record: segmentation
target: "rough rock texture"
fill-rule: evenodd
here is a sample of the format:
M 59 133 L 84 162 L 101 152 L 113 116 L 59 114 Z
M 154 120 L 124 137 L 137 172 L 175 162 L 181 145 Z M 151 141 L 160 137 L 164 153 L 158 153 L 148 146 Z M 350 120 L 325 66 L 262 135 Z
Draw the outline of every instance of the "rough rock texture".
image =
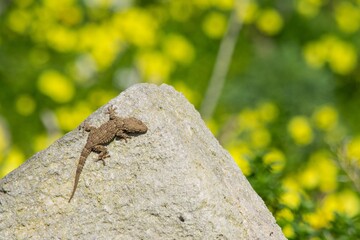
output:
M 259 196 L 254 191 L 229 154 L 220 145 L 207 128 L 196 110 L 182 95 L 167 85 L 138 84 L 130 88 L 108 103 L 117 107 L 117 115 L 126 117 L 133 116 L 145 122 L 149 129 L 146 134 L 134 137 L 127 142 L 121 141 L 113 141 L 107 146 L 111 157 L 106 159 L 107 165 L 103 166 L 101 162 L 95 162 L 97 155 L 91 152 L 80 178 L 79 186 L 71 203 L 67 202 L 71 192 L 78 160 L 81 151 L 86 141 L 87 133 L 76 129 L 54 143 L 47 149 L 38 153 L 0 181 L 0 239 L 222 239 L 285 239 L 279 227 Z M 106 105 L 98 110 L 86 120 L 92 125 L 98 126 L 107 121 Z

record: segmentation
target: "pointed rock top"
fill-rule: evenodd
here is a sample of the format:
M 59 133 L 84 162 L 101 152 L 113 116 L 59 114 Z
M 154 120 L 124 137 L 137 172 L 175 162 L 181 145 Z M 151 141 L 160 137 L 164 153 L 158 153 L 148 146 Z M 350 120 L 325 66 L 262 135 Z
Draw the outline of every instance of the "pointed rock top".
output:
M 131 87 L 92 114 L 86 121 L 94 126 L 99 126 L 108 120 L 106 110 L 109 105 L 115 106 L 117 115 L 121 117 L 136 117 L 149 126 L 146 134 L 135 136 L 127 141 L 114 141 L 106 146 L 110 155 L 106 160 L 106 167 L 100 162 L 95 162 L 97 154 L 91 153 L 84 166 L 76 193 L 70 204 L 68 202 L 79 157 L 87 139 L 87 133 L 77 129 L 73 130 L 44 150 L 36 154 L 15 170 L 0 181 L 0 235 L 6 239 L 22 239 L 32 237 L 36 239 L 68 238 L 85 239 L 240 239 L 285 239 L 275 220 L 264 204 L 260 197 L 256 194 L 227 151 L 223 149 L 205 125 L 199 114 L 183 95 L 167 85 L 138 84 Z

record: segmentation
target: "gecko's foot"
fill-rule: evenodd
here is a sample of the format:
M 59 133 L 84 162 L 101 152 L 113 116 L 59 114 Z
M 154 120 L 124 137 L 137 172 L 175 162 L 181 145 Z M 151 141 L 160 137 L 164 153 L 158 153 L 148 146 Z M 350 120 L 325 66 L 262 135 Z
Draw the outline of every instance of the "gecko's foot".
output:
M 91 126 L 87 123 L 84 124 L 84 129 L 86 132 L 90 132 L 91 130 L 95 128 L 96 127 Z
M 95 162 L 102 161 L 104 166 L 105 166 L 105 160 L 104 159 L 109 157 L 111 156 L 107 153 L 103 153 L 105 154 L 99 154 L 98 159 L 94 161 L 97 161 Z
M 105 160 L 103 159 L 98 159 L 96 160 L 95 161 L 95 162 L 102 161 L 104 167 L 105 165 L 106 167 Z
M 114 119 L 116 116 L 115 112 L 116 108 L 116 106 L 115 108 L 112 104 L 111 106 L 109 106 L 106 113 L 109 114 L 110 118 L 110 119 Z
M 129 136 L 123 137 L 125 136 L 118 136 L 117 135 L 116 140 L 120 141 L 123 140 L 127 143 L 127 139 L 131 139 L 131 137 Z
M 86 122 L 83 122 L 83 123 L 79 125 L 78 129 L 81 130 L 85 130 L 83 131 L 89 132 L 93 129 L 96 128 L 90 125 Z

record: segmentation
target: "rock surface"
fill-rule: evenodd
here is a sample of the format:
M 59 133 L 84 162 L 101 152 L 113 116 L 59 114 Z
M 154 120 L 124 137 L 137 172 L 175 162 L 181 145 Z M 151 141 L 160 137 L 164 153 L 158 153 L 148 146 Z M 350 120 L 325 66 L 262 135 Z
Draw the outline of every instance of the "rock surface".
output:
M 91 153 L 84 167 L 76 193 L 71 203 L 67 202 L 71 192 L 79 156 L 87 138 L 87 133 L 76 129 L 55 142 L 48 148 L 36 154 L 0 181 L 0 239 L 167 239 L 285 239 L 275 220 L 260 198 L 254 191 L 229 154 L 225 151 L 207 128 L 196 110 L 182 95 L 167 85 L 137 84 L 125 91 L 108 103 L 117 107 L 116 115 L 126 117 L 133 116 L 145 122 L 149 129 L 147 133 L 124 141 L 113 141 L 107 147 L 111 156 L 106 161 L 106 166 L 94 161 L 97 157 L 96 153 Z M 108 120 L 106 113 L 107 104 L 91 115 L 87 120 L 91 125 L 98 126 Z

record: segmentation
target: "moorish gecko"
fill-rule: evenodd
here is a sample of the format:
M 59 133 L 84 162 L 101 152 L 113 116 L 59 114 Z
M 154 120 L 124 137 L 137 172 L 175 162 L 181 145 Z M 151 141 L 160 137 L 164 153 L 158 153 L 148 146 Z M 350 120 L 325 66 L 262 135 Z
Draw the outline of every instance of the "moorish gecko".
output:
M 123 118 L 115 116 L 115 109 L 112 105 L 108 109 L 107 114 L 109 114 L 109 121 L 103 124 L 98 128 L 88 125 L 86 122 L 84 126 L 85 131 L 89 132 L 86 144 L 81 153 L 78 165 L 76 172 L 74 185 L 72 193 L 70 197 L 69 203 L 73 197 L 76 190 L 83 167 L 87 158 L 92 151 L 99 153 L 97 161 L 102 161 L 105 166 L 105 158 L 109 157 L 108 151 L 104 145 L 106 145 L 111 142 L 115 138 L 124 139 L 126 143 L 128 138 L 130 138 L 129 133 L 139 133 L 139 134 L 147 132 L 147 126 L 141 121 L 137 119 L 132 117 L 128 118 Z

